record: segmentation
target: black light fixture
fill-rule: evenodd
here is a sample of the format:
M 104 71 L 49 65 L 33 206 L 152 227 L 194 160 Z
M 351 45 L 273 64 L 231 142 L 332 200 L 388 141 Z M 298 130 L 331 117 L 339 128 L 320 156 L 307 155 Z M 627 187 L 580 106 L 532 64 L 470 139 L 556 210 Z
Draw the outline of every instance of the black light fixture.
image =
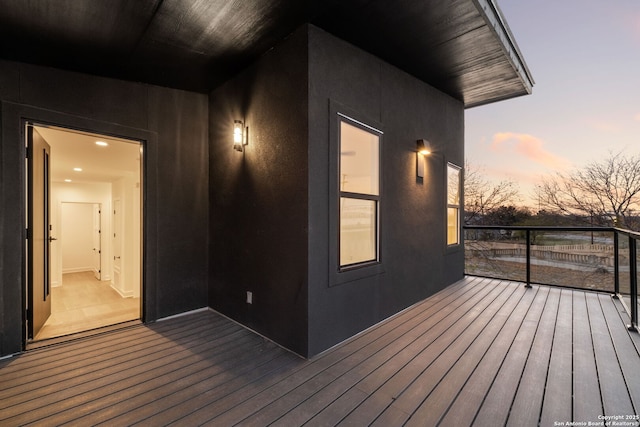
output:
M 424 139 L 419 139 L 416 144 L 417 148 L 416 149 L 417 153 L 416 154 L 417 176 L 420 178 L 424 177 L 425 162 L 424 157 L 431 154 L 432 150 L 431 149 L 431 145 L 429 141 Z
M 431 149 L 431 145 L 429 141 L 424 139 L 420 139 L 418 140 L 417 141 L 417 152 L 422 155 L 427 155 L 431 154 L 432 150 Z

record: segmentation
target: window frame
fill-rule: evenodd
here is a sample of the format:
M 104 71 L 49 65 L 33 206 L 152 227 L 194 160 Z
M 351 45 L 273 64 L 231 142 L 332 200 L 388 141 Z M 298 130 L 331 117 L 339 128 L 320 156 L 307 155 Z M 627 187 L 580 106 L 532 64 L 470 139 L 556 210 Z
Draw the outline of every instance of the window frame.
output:
M 382 222 L 384 215 L 382 211 L 383 206 L 383 140 L 384 132 L 380 123 L 370 119 L 355 111 L 333 100 L 329 100 L 330 121 L 329 126 L 329 144 L 329 231 L 329 286 L 335 286 L 384 273 L 383 256 L 384 233 Z M 378 137 L 378 196 L 366 195 L 362 197 L 359 193 L 343 192 L 340 188 L 340 169 L 341 125 L 343 121 L 358 128 L 374 134 Z M 340 246 L 341 242 L 340 229 L 340 196 L 354 199 L 365 200 L 375 199 L 376 205 L 376 213 L 375 217 L 376 235 L 375 239 L 376 247 L 376 259 L 342 266 L 340 264 Z
M 446 247 L 449 249 L 459 247 L 461 244 L 461 219 L 462 197 L 462 193 L 463 189 L 462 185 L 463 173 L 463 168 L 451 162 L 447 162 L 445 173 L 445 181 L 446 185 L 445 198 L 445 237 Z M 458 203 L 456 204 L 449 203 L 449 172 L 450 168 L 457 170 L 458 174 L 457 193 L 458 191 Z M 449 209 L 456 209 L 456 243 L 449 243 Z
M 339 112 L 338 115 L 338 202 L 339 206 L 338 217 L 338 266 L 340 271 L 347 271 L 363 267 L 380 262 L 380 212 L 381 190 L 382 185 L 381 178 L 381 157 L 382 131 L 360 122 Z M 342 145 L 342 122 L 374 135 L 378 138 L 377 149 L 377 174 L 378 178 L 377 187 L 377 195 L 344 191 L 340 187 L 342 167 L 341 157 Z M 374 243 L 375 246 L 374 251 L 375 255 L 373 259 L 347 264 L 341 264 L 342 232 L 342 211 L 340 206 L 343 198 L 347 199 L 373 201 L 375 206 L 374 221 L 375 232 Z

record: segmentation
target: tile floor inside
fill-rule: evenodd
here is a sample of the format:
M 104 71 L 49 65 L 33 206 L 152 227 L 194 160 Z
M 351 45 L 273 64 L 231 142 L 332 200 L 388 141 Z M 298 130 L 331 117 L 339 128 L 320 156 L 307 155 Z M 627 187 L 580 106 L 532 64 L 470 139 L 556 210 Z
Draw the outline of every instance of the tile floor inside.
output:
M 63 274 L 62 286 L 52 288 L 51 299 L 51 315 L 34 340 L 41 340 L 75 333 L 111 325 L 140 318 L 140 298 L 123 298 L 110 286 L 110 282 L 97 280 L 91 271 Z

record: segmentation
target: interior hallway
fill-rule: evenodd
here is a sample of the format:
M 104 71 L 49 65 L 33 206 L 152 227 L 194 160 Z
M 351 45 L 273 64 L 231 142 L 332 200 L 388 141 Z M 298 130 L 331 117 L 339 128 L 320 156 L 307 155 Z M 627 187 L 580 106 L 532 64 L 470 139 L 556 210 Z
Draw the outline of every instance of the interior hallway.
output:
M 123 298 L 110 286 L 109 282 L 97 280 L 91 271 L 64 274 L 62 286 L 52 288 L 51 292 L 52 304 L 51 315 L 34 340 L 41 340 L 107 326 L 140 318 L 140 298 Z

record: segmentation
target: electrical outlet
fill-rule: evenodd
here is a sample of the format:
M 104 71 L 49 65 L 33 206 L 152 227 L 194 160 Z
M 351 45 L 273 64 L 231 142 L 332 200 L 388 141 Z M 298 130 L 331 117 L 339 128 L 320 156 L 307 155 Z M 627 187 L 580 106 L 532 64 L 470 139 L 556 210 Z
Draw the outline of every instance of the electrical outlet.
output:
M 253 302 L 253 295 L 251 291 L 247 291 L 246 294 L 246 303 L 248 304 L 252 304 Z

